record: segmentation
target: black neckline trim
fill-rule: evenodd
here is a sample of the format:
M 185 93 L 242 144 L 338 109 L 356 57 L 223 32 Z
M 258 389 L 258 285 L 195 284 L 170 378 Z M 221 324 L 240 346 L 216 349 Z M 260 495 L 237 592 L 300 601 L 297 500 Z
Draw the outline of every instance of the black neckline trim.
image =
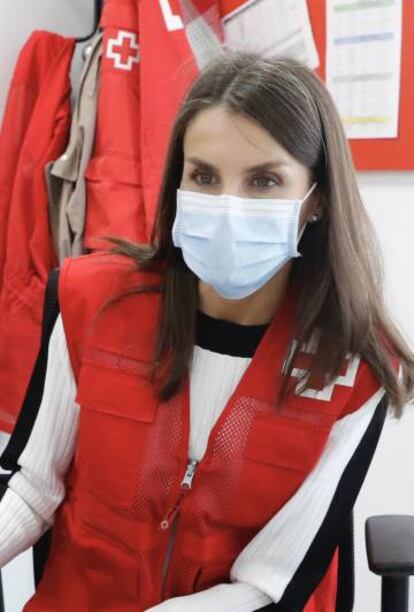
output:
M 269 324 L 251 325 L 243 325 L 210 316 L 198 309 L 197 311 L 196 332 L 196 344 L 202 348 L 218 353 L 241 357 L 253 357 L 254 354 Z

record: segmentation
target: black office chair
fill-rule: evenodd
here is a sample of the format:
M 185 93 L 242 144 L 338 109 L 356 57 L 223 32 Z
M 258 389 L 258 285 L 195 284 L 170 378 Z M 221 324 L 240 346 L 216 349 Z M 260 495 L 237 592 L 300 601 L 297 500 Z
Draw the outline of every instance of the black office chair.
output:
M 414 574 L 414 516 L 400 515 L 369 516 L 365 524 L 365 534 L 369 569 L 382 577 L 381 612 L 409 612 L 409 577 Z

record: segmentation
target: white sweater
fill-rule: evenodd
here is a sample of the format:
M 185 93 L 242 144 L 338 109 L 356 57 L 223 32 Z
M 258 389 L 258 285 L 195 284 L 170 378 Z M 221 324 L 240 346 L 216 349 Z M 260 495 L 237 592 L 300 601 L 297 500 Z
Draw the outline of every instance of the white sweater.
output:
M 365 465 L 357 461 L 350 462 L 362 444 L 372 445 L 371 459 L 377 439 L 367 440 L 368 427 L 377 417 L 377 407 L 385 392 L 381 388 L 358 410 L 336 422 L 318 464 L 297 492 L 289 501 L 249 543 L 234 562 L 229 578 L 231 582 L 220 584 L 199 593 L 170 599 L 152 608 L 151 611 L 177 610 L 227 612 L 250 612 L 268 604 L 281 601 L 286 588 L 301 584 L 299 569 L 309 549 L 318 545 L 318 538 L 323 540 L 322 527 L 328 514 L 335 511 L 334 506 L 341 503 L 341 478 L 346 470 L 364 470 Z M 79 406 L 75 403 L 76 387 L 70 364 L 62 321 L 59 315 L 50 340 L 44 393 L 36 419 L 18 461 L 20 469 L 13 474 L 0 500 L 0 567 L 31 545 L 53 524 L 55 511 L 65 496 L 64 476 L 72 457 L 77 437 Z M 196 345 L 190 376 L 190 427 L 189 458 L 200 460 L 205 452 L 210 431 L 250 362 L 251 357 L 238 357 L 211 351 Z

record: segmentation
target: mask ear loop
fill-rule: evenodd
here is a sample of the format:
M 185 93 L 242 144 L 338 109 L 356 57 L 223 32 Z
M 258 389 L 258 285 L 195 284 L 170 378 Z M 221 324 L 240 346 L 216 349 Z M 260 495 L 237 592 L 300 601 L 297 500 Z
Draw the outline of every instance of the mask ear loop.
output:
M 315 181 L 310 188 L 301 201 L 301 205 L 307 199 L 317 186 L 317 182 Z
M 300 202 L 300 209 L 301 209 L 304 202 L 310 195 L 313 192 L 317 185 L 317 182 L 314 182 L 308 191 L 305 195 Z M 297 244 L 298 244 L 307 226 L 308 222 L 306 220 L 297 240 Z

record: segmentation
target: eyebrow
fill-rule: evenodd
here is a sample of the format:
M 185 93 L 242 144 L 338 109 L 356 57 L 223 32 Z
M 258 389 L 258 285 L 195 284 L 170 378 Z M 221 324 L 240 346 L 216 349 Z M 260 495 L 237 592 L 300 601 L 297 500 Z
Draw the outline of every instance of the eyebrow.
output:
M 245 173 L 257 171 L 268 170 L 272 168 L 280 167 L 289 165 L 288 163 L 280 160 L 273 160 L 256 165 L 245 169 Z M 196 157 L 188 157 L 187 161 L 194 164 L 205 168 L 214 171 L 219 172 L 219 169 L 213 165 Z

